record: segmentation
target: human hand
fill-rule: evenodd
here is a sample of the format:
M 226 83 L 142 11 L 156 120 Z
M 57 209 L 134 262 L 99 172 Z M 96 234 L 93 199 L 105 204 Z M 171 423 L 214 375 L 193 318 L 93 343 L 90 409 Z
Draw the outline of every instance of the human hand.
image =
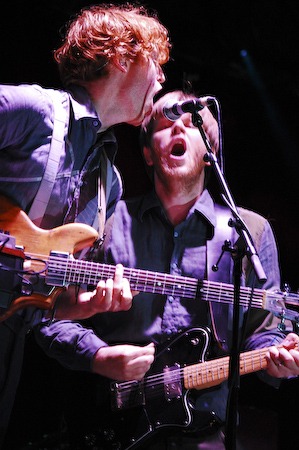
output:
M 92 316 L 98 313 L 107 312 L 125 311 L 131 307 L 133 295 L 131 291 L 129 283 L 127 279 L 123 278 L 123 266 L 119 263 L 115 268 L 114 279 L 101 280 L 97 285 L 94 291 L 90 292 L 87 292 L 80 289 L 79 292 L 76 292 L 76 287 L 72 286 L 63 292 L 58 298 L 55 304 L 55 319 L 69 319 L 73 320 L 80 319 L 84 319 Z
M 94 356 L 92 370 L 94 372 L 114 380 L 122 381 L 137 380 L 141 380 L 149 369 L 154 360 L 155 348 L 153 342 L 145 346 L 138 346 L 126 344 L 105 347 L 101 347 Z
M 269 348 L 268 354 L 266 354 L 266 358 L 268 365 L 266 370 L 268 374 L 274 377 L 279 378 L 286 378 L 295 377 L 299 375 L 299 336 L 294 333 L 289 333 L 279 346 L 274 346 Z
M 91 305 L 94 309 L 95 313 L 104 312 L 114 312 L 127 310 L 131 308 L 133 298 L 129 283 L 127 279 L 123 278 L 124 267 L 120 264 L 116 264 L 115 270 L 114 279 L 101 280 L 98 284 L 96 288 L 91 294 L 89 301 L 91 302 Z

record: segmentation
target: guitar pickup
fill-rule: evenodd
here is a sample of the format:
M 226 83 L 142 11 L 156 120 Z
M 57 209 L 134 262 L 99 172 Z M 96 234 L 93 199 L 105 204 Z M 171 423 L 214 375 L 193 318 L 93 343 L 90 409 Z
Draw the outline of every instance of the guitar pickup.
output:
M 177 399 L 181 398 L 182 394 L 182 387 L 180 371 L 180 367 L 178 364 L 174 364 L 176 365 L 170 367 L 166 366 L 164 369 L 163 373 L 164 377 L 164 391 L 166 400 L 169 401 L 172 399 Z
M 69 253 L 63 252 L 51 251 L 48 261 L 47 266 L 46 284 L 51 286 L 62 287 L 69 283 L 66 278 L 67 272 L 67 261 L 69 258 Z

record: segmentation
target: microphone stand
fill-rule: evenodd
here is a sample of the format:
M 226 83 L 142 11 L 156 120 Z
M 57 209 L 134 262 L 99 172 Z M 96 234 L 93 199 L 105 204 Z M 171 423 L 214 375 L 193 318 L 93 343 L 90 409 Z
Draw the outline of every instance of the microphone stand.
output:
M 227 450 L 236 450 L 236 434 L 238 411 L 239 373 L 240 369 L 239 324 L 240 290 L 242 270 L 242 258 L 246 255 L 251 263 L 259 282 L 263 284 L 267 279 L 258 256 L 248 229 L 238 212 L 224 176 L 220 169 L 216 156 L 213 152 L 202 126 L 203 122 L 202 118 L 198 111 L 192 112 L 192 119 L 194 126 L 197 126 L 202 137 L 207 150 L 204 160 L 211 163 L 213 169 L 219 182 L 223 199 L 231 211 L 234 219 L 230 221 L 229 225 L 235 227 L 239 237 L 236 243 L 232 246 L 226 242 L 223 247 L 223 251 L 229 251 L 232 256 L 234 265 L 233 270 L 234 299 L 233 306 L 233 321 L 232 346 L 230 359 L 228 383 L 229 389 L 229 393 L 227 409 L 225 446 Z

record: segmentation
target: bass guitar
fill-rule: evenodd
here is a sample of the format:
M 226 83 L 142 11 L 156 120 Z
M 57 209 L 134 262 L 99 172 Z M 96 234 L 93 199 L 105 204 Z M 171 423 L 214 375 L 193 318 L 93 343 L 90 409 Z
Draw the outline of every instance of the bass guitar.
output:
M 19 259 L 30 263 L 29 277 L 35 274 L 39 277 L 51 288 L 47 294 L 42 293 L 29 290 L 25 295 L 23 289 L 11 298 L 9 303 L 0 316 L 0 321 L 5 319 L 21 308 L 28 306 L 35 306 L 42 309 L 51 309 L 57 297 L 61 290 L 71 284 L 81 284 L 95 285 L 101 280 L 105 280 L 114 276 L 115 266 L 104 264 L 74 258 L 74 254 L 81 250 L 94 244 L 98 237 L 96 231 L 88 225 L 76 223 L 68 224 L 49 230 L 39 229 L 21 209 L 5 197 L 0 196 L 0 229 L 7 231 L 1 234 L 0 251 L 0 262 L 4 254 L 9 255 L 13 260 L 16 252 Z M 190 277 L 160 273 L 141 269 L 124 268 L 124 276 L 129 280 L 132 290 L 151 293 L 155 293 L 229 304 L 233 304 L 234 298 L 234 287 L 230 284 L 197 279 Z M 240 296 L 240 305 L 267 310 L 282 318 L 298 321 L 299 317 L 297 312 L 292 310 L 299 306 L 299 294 L 277 291 L 273 292 L 261 289 L 253 289 L 246 287 L 241 287 Z M 0 267 L 0 273 L 5 269 L 5 276 L 10 270 L 3 263 Z M 11 271 L 21 273 L 23 278 L 27 278 L 22 272 L 13 267 Z

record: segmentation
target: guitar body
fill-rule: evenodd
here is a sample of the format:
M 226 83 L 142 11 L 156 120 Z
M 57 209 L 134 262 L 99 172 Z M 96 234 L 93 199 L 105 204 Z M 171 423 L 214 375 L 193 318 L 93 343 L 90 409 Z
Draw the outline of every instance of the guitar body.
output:
M 96 230 L 86 224 L 74 223 L 68 224 L 49 230 L 45 230 L 38 227 L 31 221 L 24 211 L 5 197 L 0 195 L 0 229 L 8 231 L 10 235 L 15 237 L 16 241 L 16 245 L 24 247 L 26 253 L 42 255 L 49 255 L 51 250 L 63 251 L 70 253 L 75 253 L 93 244 L 98 237 Z
M 104 413 L 100 420 L 99 431 L 97 435 L 99 448 L 124 450 L 140 448 L 164 434 L 181 430 L 185 432 L 202 431 L 209 429 L 217 420 L 213 414 L 195 411 L 192 404 L 192 396 L 190 391 L 184 388 L 183 373 L 179 368 L 191 363 L 197 363 L 203 360 L 208 346 L 208 332 L 203 328 L 194 328 L 182 333 L 175 339 L 159 348 L 153 365 L 143 382 L 111 383 L 111 414 L 107 412 L 108 408 L 104 408 Z
M 52 250 L 62 251 L 72 254 L 77 252 L 88 246 L 92 246 L 98 236 L 96 230 L 87 225 L 78 223 L 68 224 L 49 230 L 39 229 L 20 208 L 5 197 L 0 195 L 0 229 L 6 232 L 15 238 L 15 245 L 19 247 L 23 247 L 25 253 L 30 255 L 30 269 L 34 272 L 39 272 L 45 269 L 45 262 Z M 51 288 L 51 296 L 35 293 L 29 296 L 20 296 L 14 300 L 9 307 L 0 317 L 0 322 L 11 315 L 17 310 L 25 306 L 35 306 L 44 309 L 50 309 L 61 289 L 56 289 Z

